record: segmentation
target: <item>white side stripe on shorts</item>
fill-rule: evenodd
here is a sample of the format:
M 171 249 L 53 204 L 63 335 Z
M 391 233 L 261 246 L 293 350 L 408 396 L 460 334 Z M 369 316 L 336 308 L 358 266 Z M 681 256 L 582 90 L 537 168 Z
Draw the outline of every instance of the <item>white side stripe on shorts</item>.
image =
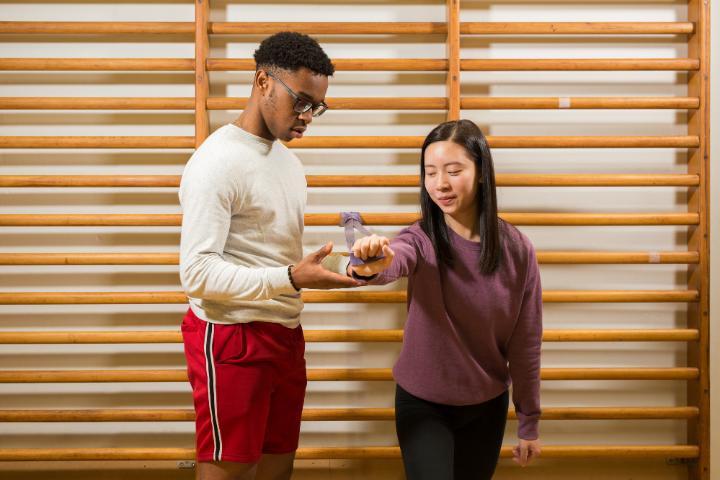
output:
M 221 461 L 222 451 L 222 442 L 217 414 L 217 402 L 216 381 L 214 360 L 213 353 L 213 344 L 214 324 L 208 321 L 205 336 L 204 349 L 206 364 L 207 383 L 209 408 L 213 433 L 214 445 L 213 459 L 216 461 Z

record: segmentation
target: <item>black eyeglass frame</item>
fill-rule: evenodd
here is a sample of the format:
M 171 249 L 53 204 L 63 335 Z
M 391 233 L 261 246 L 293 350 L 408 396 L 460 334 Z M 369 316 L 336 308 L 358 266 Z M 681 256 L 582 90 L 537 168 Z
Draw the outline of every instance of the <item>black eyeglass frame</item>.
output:
M 303 98 L 283 82 L 280 78 L 266 70 L 266 74 L 280 83 L 294 99 L 295 101 L 293 108 L 294 112 L 301 114 L 311 110 L 313 117 L 319 117 L 328 110 L 328 106 L 324 101 L 317 104 L 315 104 Z

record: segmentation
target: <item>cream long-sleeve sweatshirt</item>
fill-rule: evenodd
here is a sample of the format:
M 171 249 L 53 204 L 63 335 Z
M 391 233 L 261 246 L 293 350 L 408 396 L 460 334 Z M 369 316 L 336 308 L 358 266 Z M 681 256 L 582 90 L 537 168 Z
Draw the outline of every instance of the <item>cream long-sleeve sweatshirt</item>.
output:
M 180 278 L 192 309 L 199 318 L 213 323 L 274 322 L 293 329 L 298 325 L 303 302 L 288 279 L 288 266 L 299 262 L 303 256 L 302 240 L 307 186 L 302 165 L 299 159 L 279 141 L 270 141 L 253 135 L 232 124 L 228 124 L 213 132 L 191 157 L 183 172 L 179 193 L 183 214 L 180 255 Z M 322 264 L 331 271 L 344 274 L 347 261 L 342 256 L 332 254 Z

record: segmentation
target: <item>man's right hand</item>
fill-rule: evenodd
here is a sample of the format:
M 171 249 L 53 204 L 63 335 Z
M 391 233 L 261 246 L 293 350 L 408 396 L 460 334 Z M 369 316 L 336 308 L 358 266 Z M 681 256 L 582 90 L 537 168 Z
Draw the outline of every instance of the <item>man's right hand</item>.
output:
M 299 288 L 326 289 L 358 287 L 365 285 L 365 283 L 343 275 L 329 271 L 322 266 L 322 260 L 332 252 L 333 246 L 331 241 L 317 251 L 305 257 L 296 266 L 291 269 L 291 274 L 294 284 Z

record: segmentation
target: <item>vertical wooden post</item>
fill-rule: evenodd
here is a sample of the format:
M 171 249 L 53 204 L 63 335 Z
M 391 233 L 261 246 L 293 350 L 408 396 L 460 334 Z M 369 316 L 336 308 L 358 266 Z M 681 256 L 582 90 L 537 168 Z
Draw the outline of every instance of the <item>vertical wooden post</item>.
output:
M 697 444 L 700 450 L 698 461 L 689 467 L 689 477 L 693 480 L 710 480 L 709 464 L 710 458 L 709 442 L 710 438 L 709 359 L 709 246 L 709 154 L 710 150 L 709 121 L 709 79 L 710 17 L 708 0 L 688 0 L 688 20 L 694 23 L 694 30 L 688 40 L 688 57 L 700 59 L 700 70 L 689 72 L 688 95 L 700 97 L 700 104 L 698 110 L 690 110 L 688 121 L 688 135 L 698 135 L 700 140 L 699 147 L 688 151 L 688 173 L 700 176 L 700 186 L 689 189 L 688 211 L 699 214 L 700 224 L 688 230 L 688 250 L 699 252 L 699 264 L 689 266 L 688 279 L 688 288 L 699 290 L 699 302 L 690 304 L 688 311 L 688 328 L 695 328 L 699 330 L 700 337 L 698 341 L 689 343 L 687 365 L 697 367 L 700 373 L 698 380 L 689 382 L 687 394 L 688 404 L 699 407 L 699 418 L 688 423 L 688 443 Z
M 456 120 L 460 118 L 460 0 L 447 0 L 447 46 L 448 72 L 446 81 L 448 102 L 447 120 Z
M 196 149 L 209 135 L 209 118 L 207 110 L 207 100 L 209 93 L 209 86 L 208 73 L 206 69 L 206 61 L 209 49 L 208 23 L 209 11 L 209 0 L 195 0 L 195 145 Z

